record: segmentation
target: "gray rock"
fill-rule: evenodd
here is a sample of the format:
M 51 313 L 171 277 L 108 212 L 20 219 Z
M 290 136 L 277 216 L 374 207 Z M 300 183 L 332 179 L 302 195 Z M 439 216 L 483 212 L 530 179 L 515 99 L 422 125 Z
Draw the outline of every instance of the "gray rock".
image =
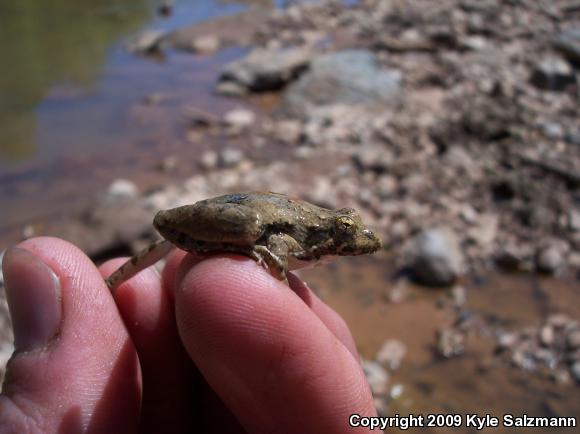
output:
M 565 136 L 567 142 L 574 145 L 580 146 L 580 131 L 573 131 L 568 133 L 567 132 L 566 137 Z
M 219 50 L 220 46 L 220 42 L 219 38 L 214 35 L 205 35 L 194 38 L 191 43 L 191 48 L 194 53 L 201 54 L 210 54 L 215 52 Z
M 545 346 L 549 346 L 553 345 L 555 337 L 554 329 L 548 325 L 544 325 L 540 330 L 539 339 L 540 337 L 540 342 Z
M 569 229 L 575 232 L 580 230 L 580 211 L 576 210 L 573 209 L 568 212 L 567 221 L 568 219 L 568 225 Z
M 457 238 L 455 234 L 451 229 L 445 228 L 435 228 L 423 232 L 418 235 L 414 241 L 414 247 L 410 256 L 410 265 L 413 278 L 418 282 L 430 286 L 448 286 L 455 282 L 458 276 L 462 274 L 464 265 L 464 258 Z
M 517 334 L 512 332 L 501 332 L 497 338 L 497 345 L 500 350 L 507 350 L 512 348 L 515 346 L 519 339 Z
M 552 122 L 547 122 L 541 125 L 542 133 L 548 138 L 555 140 L 562 139 L 564 135 L 564 130 L 561 124 L 556 123 Z
M 201 166 L 206 169 L 212 169 L 216 167 L 218 163 L 219 157 L 218 153 L 214 151 L 206 151 L 201 155 L 200 162 Z
M 234 83 L 236 88 L 241 88 L 251 92 L 258 92 L 278 90 L 292 80 L 298 77 L 308 66 L 312 55 L 309 50 L 303 49 L 272 50 L 256 49 L 243 59 L 231 63 L 225 67 L 221 74 L 216 88 L 218 92 L 235 87 L 230 84 Z M 225 87 L 225 83 L 230 83 L 229 87 Z
M 352 157 L 353 161 L 361 172 L 368 171 L 379 173 L 385 173 L 395 160 L 392 152 L 388 148 L 372 145 L 364 145 L 356 150 L 356 152 Z
M 113 199 L 130 198 L 134 198 L 138 196 L 139 192 L 136 184 L 129 180 L 123 179 L 117 179 L 110 184 L 107 193 L 107 199 Z
M 303 132 L 303 125 L 299 121 L 289 119 L 280 121 L 275 124 L 274 135 L 276 138 L 288 144 L 294 144 L 299 142 L 302 136 Z
M 457 330 L 452 328 L 443 328 L 438 330 L 437 335 L 437 349 L 440 355 L 446 358 L 454 357 L 460 355 L 464 352 L 465 335 Z
M 148 29 L 136 35 L 126 43 L 125 48 L 130 52 L 136 54 L 154 54 L 160 52 L 166 39 L 166 32 L 161 30 L 154 30 Z
M 540 249 L 536 256 L 536 267 L 539 272 L 549 274 L 555 274 L 564 264 L 564 254 L 563 250 L 560 246 L 556 245 L 550 245 Z
M 391 339 L 384 342 L 377 354 L 376 361 L 390 370 L 394 370 L 398 369 L 404 356 L 405 356 L 407 349 L 405 345 L 400 341 L 395 339 Z
M 215 88 L 215 92 L 221 95 L 225 96 L 234 97 L 238 97 L 246 95 L 248 93 L 248 89 L 242 85 L 235 82 L 229 81 L 221 81 L 223 82 L 218 82 Z
M 241 150 L 234 148 L 227 148 L 222 150 L 219 155 L 219 159 L 218 163 L 220 167 L 224 168 L 228 168 L 233 167 L 239 164 L 244 158 L 244 154 Z
M 460 307 L 464 306 L 467 300 L 467 296 L 466 291 L 464 287 L 459 285 L 456 285 L 451 288 L 451 297 L 455 306 Z
M 499 267 L 507 271 L 515 271 L 524 269 L 527 262 L 533 255 L 533 251 L 530 252 L 523 246 L 512 244 L 500 246 L 494 256 L 494 260 Z
M 558 34 L 555 40 L 555 45 L 557 49 L 564 54 L 569 61 L 575 64 L 580 64 L 580 27 L 575 27 L 564 30 Z
M 569 332 L 566 338 L 566 342 L 568 347 L 571 351 L 579 350 L 580 348 L 580 329 L 576 329 Z
M 568 63 L 562 59 L 553 57 L 544 59 L 536 65 L 531 78 L 532 83 L 539 88 L 547 90 L 558 91 L 564 90 L 569 85 L 575 83 L 576 79 L 572 69 Z
M 376 396 L 385 395 L 388 391 L 389 374 L 387 372 L 379 363 L 373 361 L 365 360 L 361 360 L 362 367 L 372 392 Z
M 580 383 L 580 361 L 573 363 L 570 368 L 570 371 L 572 376 L 576 381 Z
M 224 121 L 226 125 L 233 128 L 242 129 L 250 127 L 254 122 L 256 117 L 253 111 L 241 108 L 237 108 L 225 113 L 224 117 Z
M 285 106 L 292 113 L 299 115 L 304 115 L 317 108 L 338 104 L 357 105 L 375 103 L 391 105 L 399 100 L 401 93 L 402 72 L 398 70 L 381 68 L 377 63 L 376 57 L 372 52 L 364 50 L 347 50 L 322 56 L 312 61 L 309 71 L 288 89 L 285 96 Z

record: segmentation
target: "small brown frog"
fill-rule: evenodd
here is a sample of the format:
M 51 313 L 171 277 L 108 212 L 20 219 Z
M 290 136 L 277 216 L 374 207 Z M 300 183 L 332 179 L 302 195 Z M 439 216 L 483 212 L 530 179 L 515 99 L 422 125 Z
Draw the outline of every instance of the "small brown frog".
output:
M 225 195 L 200 201 L 194 204 L 159 212 L 152 223 L 164 239 L 155 243 L 133 257 L 105 280 L 112 292 L 122 283 L 140 271 L 156 262 L 164 256 L 175 246 L 189 252 L 199 254 L 215 252 L 233 252 L 246 255 L 267 266 L 273 276 L 286 282 L 286 271 L 302 268 L 325 258 L 336 256 L 357 255 L 374 253 L 381 248 L 381 243 L 371 230 L 367 229 L 354 209 L 344 208 L 336 211 L 322 208 L 304 201 L 292 199 L 282 194 L 267 192 L 255 192 Z

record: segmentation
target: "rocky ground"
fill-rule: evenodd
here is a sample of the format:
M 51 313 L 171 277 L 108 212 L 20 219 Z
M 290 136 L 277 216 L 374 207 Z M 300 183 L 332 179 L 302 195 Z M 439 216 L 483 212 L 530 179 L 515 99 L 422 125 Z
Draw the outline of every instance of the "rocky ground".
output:
M 149 222 L 154 211 L 233 191 L 264 190 L 283 192 L 330 208 L 352 206 L 379 232 L 400 274 L 427 286 L 450 286 L 463 275 L 485 274 L 494 269 L 542 273 L 575 280 L 580 270 L 580 124 L 579 119 L 580 7 L 572 1 L 534 0 L 448 0 L 435 2 L 428 0 L 363 0 L 350 8 L 333 1 L 315 5 L 296 5 L 259 17 L 257 26 L 246 25 L 239 41 L 252 48 L 245 57 L 225 67 L 215 83 L 216 92 L 251 103 L 221 115 L 190 109 L 185 134 L 192 143 L 220 139 L 227 145 L 201 154 L 196 162 L 198 172 L 184 182 L 141 195 L 131 181 L 117 180 L 86 213 L 68 218 L 50 232 L 75 241 L 96 259 L 137 250 L 155 236 Z M 561 381 L 580 381 L 579 322 L 565 316 L 549 316 L 538 327 L 497 333 L 497 351 L 523 370 L 541 364 L 559 372 Z M 206 55 L 236 42 L 231 36 L 184 30 L 172 35 L 150 35 L 130 47 L 140 53 L 157 53 L 170 47 Z M 397 341 L 388 341 L 374 362 L 365 363 L 365 369 L 382 387 L 380 367 L 398 365 L 406 350 Z M 466 332 L 460 324 L 440 333 L 437 344 L 443 357 L 459 355 Z M 265 109 L 258 104 L 267 96 L 273 102 Z M 169 170 L 175 162 L 169 158 L 161 164 Z M 147 104 L 157 104 L 154 95 Z

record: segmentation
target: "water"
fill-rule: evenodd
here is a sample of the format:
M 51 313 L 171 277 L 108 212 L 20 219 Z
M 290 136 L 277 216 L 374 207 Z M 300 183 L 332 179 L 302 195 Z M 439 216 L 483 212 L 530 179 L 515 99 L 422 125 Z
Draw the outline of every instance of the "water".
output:
M 466 290 L 466 308 L 473 325 L 466 338 L 464 355 L 444 360 L 435 353 L 437 329 L 455 324 L 457 316 L 450 303 L 443 303 L 451 298 L 448 290 L 423 288 L 409 285 L 406 296 L 397 303 L 390 303 L 386 296 L 393 287 L 392 258 L 378 254 L 370 257 L 340 258 L 330 265 L 300 272 L 301 277 L 348 323 L 361 356 L 373 360 L 385 340 L 395 339 L 403 343 L 407 350 L 400 367 L 391 373 L 389 388 L 399 384 L 403 393 L 389 403 L 390 415 L 427 414 L 489 414 L 500 418 L 505 414 L 543 416 L 579 417 L 580 388 L 572 381 L 566 385 L 558 384 L 547 372 L 522 370 L 514 367 L 496 353 L 496 343 L 493 331 L 495 327 L 514 329 L 538 326 L 551 314 L 564 314 L 570 318 L 580 318 L 580 293 L 576 282 L 544 278 L 527 274 L 499 275 L 491 272 L 483 285 L 475 280 L 467 279 L 463 283 Z M 478 432 L 464 428 L 459 430 L 448 427 L 411 429 L 404 432 L 431 433 Z M 550 433 L 554 428 L 536 428 L 519 432 Z M 499 426 L 493 433 L 510 433 L 513 429 Z
M 172 78 L 161 73 L 165 65 L 130 55 L 123 48 L 128 37 L 145 28 L 170 30 L 217 16 L 241 11 L 245 6 L 234 3 L 218 3 L 213 0 L 180 0 L 175 3 L 173 14 L 168 17 L 156 15 L 157 3 L 151 0 L 126 0 L 120 3 L 107 0 L 60 0 L 49 2 L 38 0 L 24 0 L 17 2 L 1 2 L 0 7 L 0 48 L 4 55 L 0 77 L 0 177 L 16 170 L 44 163 L 70 152 L 91 152 L 115 141 L 124 132 L 125 124 L 122 120 L 129 106 L 157 85 L 166 85 Z

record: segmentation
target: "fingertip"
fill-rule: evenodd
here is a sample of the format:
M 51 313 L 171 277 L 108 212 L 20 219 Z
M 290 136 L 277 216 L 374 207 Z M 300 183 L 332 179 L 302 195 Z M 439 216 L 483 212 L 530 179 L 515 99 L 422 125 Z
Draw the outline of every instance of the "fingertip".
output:
M 328 431 L 329 427 L 343 427 L 349 412 L 367 412 L 372 406 L 372 399 L 359 363 L 316 314 L 287 286 L 274 278 L 253 260 L 237 255 L 216 255 L 201 262 L 190 268 L 178 284 L 175 295 L 177 324 L 184 346 L 208 382 L 232 410 L 248 430 L 272 430 L 282 420 L 289 432 L 307 432 Z
M 343 318 L 335 311 L 318 297 L 306 283 L 293 273 L 289 273 L 288 277 L 291 289 L 301 298 L 326 326 L 350 352 L 356 360 L 360 360 L 357 348 L 349 328 Z

